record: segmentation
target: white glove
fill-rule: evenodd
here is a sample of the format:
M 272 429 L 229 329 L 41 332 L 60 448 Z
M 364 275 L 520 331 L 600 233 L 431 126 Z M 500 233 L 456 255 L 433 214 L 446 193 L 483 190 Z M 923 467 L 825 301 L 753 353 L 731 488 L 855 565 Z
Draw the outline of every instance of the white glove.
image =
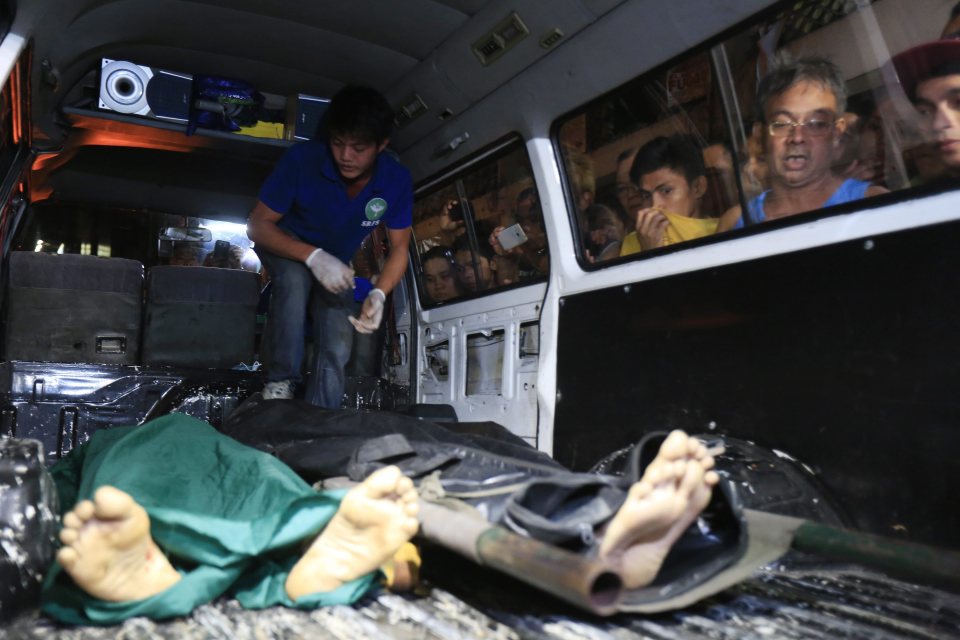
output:
M 379 326 L 381 322 L 386 295 L 383 291 L 377 288 L 373 288 L 368 295 L 363 303 L 359 319 L 349 315 L 348 319 L 356 330 L 360 333 L 367 334 L 373 333 Z
M 354 288 L 354 270 L 333 256 L 317 247 L 308 257 L 305 262 L 315 278 L 329 291 L 333 293 L 339 293 Z

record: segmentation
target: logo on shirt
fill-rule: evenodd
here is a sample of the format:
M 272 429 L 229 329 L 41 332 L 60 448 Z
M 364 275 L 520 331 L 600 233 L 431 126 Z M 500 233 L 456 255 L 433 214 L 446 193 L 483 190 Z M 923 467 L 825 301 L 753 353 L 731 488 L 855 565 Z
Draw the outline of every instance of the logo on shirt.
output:
M 365 207 L 365 212 L 366 218 L 370 221 L 378 221 L 385 215 L 388 206 L 386 201 L 382 198 L 377 197 L 368 201 Z

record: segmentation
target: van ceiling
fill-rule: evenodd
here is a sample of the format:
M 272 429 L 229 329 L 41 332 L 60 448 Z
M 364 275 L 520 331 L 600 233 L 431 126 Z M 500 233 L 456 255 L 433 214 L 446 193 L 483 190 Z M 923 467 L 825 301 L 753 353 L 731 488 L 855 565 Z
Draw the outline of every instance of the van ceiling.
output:
M 392 147 L 401 152 L 422 140 L 548 53 L 539 41 L 558 28 L 562 33 L 558 47 L 624 0 L 615 0 L 383 0 L 285 0 L 32 0 L 17 3 L 17 13 L 11 32 L 29 37 L 33 43 L 32 116 L 34 146 L 39 150 L 62 151 L 70 120 L 60 109 L 72 106 L 80 86 L 94 86 L 101 58 L 124 60 L 169 71 L 234 78 L 246 81 L 264 93 L 286 96 L 298 93 L 327 97 L 347 83 L 367 84 L 381 89 L 396 108 L 417 93 L 429 107 L 427 114 L 394 133 Z M 482 66 L 470 47 L 516 10 L 531 33 L 492 65 Z M 266 148 L 246 154 L 243 162 L 273 163 L 277 149 Z M 75 153 L 66 145 L 75 162 L 90 154 Z M 69 172 L 69 162 L 57 170 Z M 227 153 L 227 162 L 237 157 Z M 100 162 L 98 172 L 108 165 Z
M 617 0 L 556 0 L 546 3 L 533 0 L 321 0 L 299 1 L 232 0 L 32 0 L 20 3 L 13 31 L 33 31 L 35 70 L 46 60 L 51 71 L 45 74 L 47 81 L 34 87 L 35 125 L 41 127 L 40 136 L 58 137 L 43 115 L 62 105 L 63 98 L 76 83 L 99 67 L 101 57 L 124 60 L 171 71 L 242 79 L 263 92 L 284 95 L 302 93 L 326 97 L 348 82 L 367 84 L 381 89 L 397 107 L 415 91 L 422 93 L 436 115 L 448 102 L 455 112 L 475 102 L 547 52 L 539 46 L 539 39 L 558 26 L 567 38 L 621 2 Z M 471 53 L 470 46 L 511 13 L 516 10 L 531 32 L 521 45 L 486 70 Z

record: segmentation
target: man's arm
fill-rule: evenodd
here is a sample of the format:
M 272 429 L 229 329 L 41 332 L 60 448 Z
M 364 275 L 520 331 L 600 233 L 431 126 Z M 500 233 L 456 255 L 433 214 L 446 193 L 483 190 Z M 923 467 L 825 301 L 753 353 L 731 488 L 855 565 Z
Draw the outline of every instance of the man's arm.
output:
M 271 209 L 259 200 L 248 218 L 247 233 L 248 237 L 261 247 L 278 256 L 301 262 L 307 267 L 322 286 L 333 293 L 339 293 L 354 287 L 354 271 L 336 257 L 319 248 L 289 236 L 277 226 L 277 223 L 283 215 Z
M 375 286 L 386 294 L 394 288 L 403 276 L 408 264 L 409 248 L 409 243 L 412 231 L 411 226 L 399 229 L 393 229 L 387 228 L 387 232 L 390 248 L 383 268 L 376 282 Z
M 727 231 L 734 228 L 741 217 L 741 207 L 738 204 L 721 215 L 720 219 L 716 233 Z
M 247 228 L 247 237 L 259 246 L 276 255 L 304 263 L 316 247 L 292 237 L 281 230 L 277 224 L 283 216 L 258 200 L 248 217 Z
M 386 228 L 390 245 L 389 252 L 382 271 L 377 279 L 375 288 L 370 293 L 364 301 L 358 319 L 350 315 L 348 319 L 358 332 L 366 334 L 372 333 L 380 326 L 387 294 L 395 287 L 402 277 L 406 269 L 408 261 L 408 245 L 411 233 L 411 226 L 399 229 Z

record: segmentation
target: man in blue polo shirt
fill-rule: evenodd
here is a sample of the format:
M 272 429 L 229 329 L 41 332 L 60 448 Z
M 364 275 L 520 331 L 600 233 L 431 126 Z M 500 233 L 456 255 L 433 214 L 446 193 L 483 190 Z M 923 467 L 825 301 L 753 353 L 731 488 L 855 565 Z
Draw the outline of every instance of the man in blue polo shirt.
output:
M 351 355 L 352 331 L 371 333 L 380 326 L 386 296 L 400 281 L 406 268 L 412 217 L 412 183 L 409 171 L 383 150 L 388 146 L 394 115 L 384 96 L 368 87 L 347 86 L 334 96 L 324 116 L 324 139 L 291 146 L 260 190 L 259 200 L 248 218 L 248 235 L 273 281 L 269 320 L 265 337 L 269 354 L 264 398 L 291 398 L 299 380 L 303 353 L 305 313 L 309 305 L 313 323 L 314 360 L 304 399 L 322 407 L 339 408 L 344 388 L 344 369 Z M 348 262 L 365 237 L 382 221 L 386 226 L 390 250 L 378 280 L 361 304 L 354 299 L 354 272 Z

